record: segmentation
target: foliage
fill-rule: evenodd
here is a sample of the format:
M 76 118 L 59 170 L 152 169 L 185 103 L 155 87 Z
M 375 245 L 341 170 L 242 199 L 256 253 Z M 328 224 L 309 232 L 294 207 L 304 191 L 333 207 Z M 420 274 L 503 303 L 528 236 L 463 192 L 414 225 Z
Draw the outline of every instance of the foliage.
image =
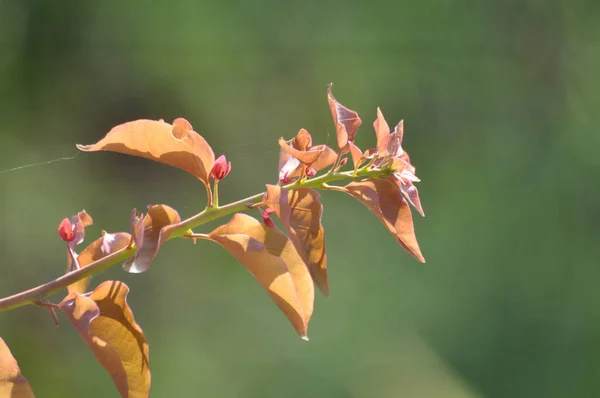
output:
M 193 175 L 205 185 L 208 204 L 203 211 L 183 221 L 176 210 L 164 204 L 149 205 L 145 214 L 131 210 L 129 232 L 103 233 L 79 253 L 75 249 L 85 241 L 85 228 L 93 223 L 92 217 L 83 211 L 60 222 L 57 232 L 67 248 L 67 273 L 43 285 L 0 300 L 0 311 L 31 304 L 47 308 L 57 320 L 55 310 L 63 312 L 110 375 L 122 397 L 147 397 L 150 389 L 149 345 L 126 300 L 129 288 L 121 281 L 105 281 L 89 292 L 90 276 L 119 262 L 128 273 L 139 273 L 148 270 L 164 242 L 176 238 L 211 241 L 219 244 L 248 269 L 284 314 L 302 339 L 307 340 L 308 324 L 313 313 L 314 284 L 327 296 L 329 292 L 324 229 L 321 222 L 323 209 L 317 189 L 345 192 L 360 201 L 378 218 L 405 249 L 420 262 L 425 262 L 416 239 L 409 203 L 424 215 L 417 190 L 413 183 L 419 181 L 408 155 L 402 148 L 403 122 L 398 123 L 392 133 L 379 108 L 374 125 L 377 146 L 363 151 L 353 141 L 362 122 L 357 113 L 340 104 L 332 95 L 330 86 L 328 90 L 328 100 L 337 135 L 337 151 L 325 145 L 313 145 L 310 133 L 302 128 L 291 140 L 280 139 L 279 184 L 266 184 L 266 192 L 225 205 L 219 206 L 218 185 L 233 169 L 223 154 L 216 159 L 212 148 L 187 120 L 179 117 L 170 124 L 160 120 L 138 120 L 118 125 L 96 144 L 76 146 L 83 152 L 111 151 L 145 158 L 181 169 Z M 34 396 L 5 343 L 0 339 L 0 391 L 3 395 L 18 398 Z M 229 221 L 208 233 L 200 233 L 192 230 L 203 224 L 233 214 Z M 49 302 L 47 295 L 66 288 L 68 293 L 59 304 Z M 241 212 L 260 209 L 262 222 Z M 284 228 L 281 232 L 270 218 L 275 214 Z M 344 170 L 349 158 L 352 170 Z M 331 185 L 347 179 L 346 185 Z M 319 171 L 328 167 L 328 171 L 318 176 Z

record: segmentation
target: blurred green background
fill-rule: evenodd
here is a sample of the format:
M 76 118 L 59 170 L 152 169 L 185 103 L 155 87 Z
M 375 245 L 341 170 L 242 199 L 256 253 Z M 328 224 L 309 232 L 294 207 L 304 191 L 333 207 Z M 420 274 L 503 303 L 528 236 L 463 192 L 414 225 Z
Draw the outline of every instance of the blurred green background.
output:
M 328 300 L 318 295 L 307 344 L 299 339 L 284 317 L 246 270 L 216 244 L 173 241 L 164 247 L 148 273 L 130 276 L 117 267 L 96 276 L 92 283 L 118 278 L 131 286 L 129 302 L 151 345 L 152 397 L 594 397 L 600 395 L 600 301 L 598 251 L 600 136 L 597 131 L 600 100 L 600 3 L 595 1 L 350 1 L 256 2 L 26 1 L 0 0 L 0 171 L 77 154 L 74 143 L 94 143 L 113 126 L 132 119 L 186 117 L 219 154 L 225 153 L 233 164 L 232 173 L 221 186 L 223 202 L 259 192 L 277 179 L 278 137 L 291 138 L 302 126 L 312 132 L 315 142 L 335 145 L 335 134 L 326 99 L 326 84 L 333 82 L 337 100 L 360 113 L 363 123 L 356 142 L 365 149 L 375 143 L 371 124 L 380 105 L 390 124 L 405 119 L 405 146 L 422 181 L 418 186 L 427 218 L 415 218 L 416 232 L 427 263 L 419 264 L 402 249 L 363 205 L 335 192 L 323 194 L 331 289 Z M 113 153 L 90 153 L 68 160 L 0 173 L 0 209 L 1 297 L 61 276 L 65 266 L 64 248 L 55 231 L 61 219 L 85 208 L 96 220 L 87 237 L 128 229 L 129 210 L 153 203 L 170 204 L 185 218 L 204 208 L 202 184 L 180 170 Z M 26 307 L 0 314 L 0 331 L 39 397 L 116 397 L 112 382 L 63 316 L 58 329 L 43 309 Z

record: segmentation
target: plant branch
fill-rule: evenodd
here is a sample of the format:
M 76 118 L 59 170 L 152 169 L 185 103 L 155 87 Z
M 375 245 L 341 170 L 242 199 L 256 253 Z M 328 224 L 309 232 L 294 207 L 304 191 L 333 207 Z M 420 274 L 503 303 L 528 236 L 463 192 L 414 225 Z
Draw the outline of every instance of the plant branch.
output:
M 73 283 L 97 273 L 125 260 L 135 254 L 136 249 L 134 245 L 118 251 L 91 263 L 84 267 L 70 272 L 49 282 L 22 292 L 0 299 L 0 312 L 6 311 L 23 306 L 39 303 L 46 297 L 51 294 L 66 288 Z M 209 222 L 235 213 L 247 210 L 255 203 L 263 200 L 264 192 L 218 207 L 212 207 L 212 197 L 210 188 L 207 188 L 209 201 L 209 206 L 203 211 L 181 222 L 173 228 L 168 240 L 184 236 L 192 229 Z M 327 173 L 311 179 L 299 180 L 285 186 L 286 189 L 308 188 L 321 189 L 332 189 L 327 183 L 336 181 L 378 177 L 393 173 L 388 169 L 372 169 L 367 166 L 360 168 L 357 172 L 351 171 Z

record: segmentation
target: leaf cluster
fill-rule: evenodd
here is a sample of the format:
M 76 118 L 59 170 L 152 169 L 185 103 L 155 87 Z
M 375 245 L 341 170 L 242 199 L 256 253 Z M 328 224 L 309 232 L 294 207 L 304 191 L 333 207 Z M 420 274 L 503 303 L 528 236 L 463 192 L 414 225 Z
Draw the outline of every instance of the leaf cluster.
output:
M 59 222 L 58 233 L 67 248 L 66 274 L 44 285 L 0 300 L 0 310 L 12 309 L 25 304 L 34 304 L 48 309 L 57 320 L 56 311 L 63 312 L 112 379 L 122 397 L 147 397 L 150 389 L 149 345 L 126 300 L 130 289 L 121 281 L 106 281 L 89 291 L 90 275 L 119 262 L 129 274 L 148 271 L 165 241 L 176 238 L 211 241 L 223 247 L 250 272 L 287 318 L 299 336 L 306 340 L 309 322 L 314 310 L 315 285 L 326 297 L 330 293 L 324 229 L 322 223 L 323 208 L 318 190 L 340 191 L 353 197 L 363 204 L 378 218 L 404 249 L 421 262 L 425 261 L 415 235 L 410 204 L 424 216 L 415 182 L 419 181 L 409 157 L 402 147 L 403 121 L 391 130 L 379 108 L 373 125 L 376 141 L 375 147 L 363 150 L 353 142 L 362 122 L 356 112 L 340 104 L 331 94 L 331 85 L 328 89 L 328 101 L 336 131 L 337 149 L 321 144 L 313 145 L 311 134 L 302 128 L 291 140 L 280 138 L 279 179 L 276 184 L 267 184 L 265 192 L 223 206 L 219 205 L 218 186 L 233 169 L 223 154 L 216 159 L 212 148 L 187 120 L 179 118 L 170 123 L 160 120 L 136 120 L 116 126 L 102 139 L 91 145 L 76 145 L 83 152 L 110 151 L 148 159 L 181 169 L 194 176 L 205 186 L 207 197 L 206 209 L 184 221 L 175 209 L 165 204 L 150 204 L 144 214 L 132 209 L 129 218 L 129 230 L 115 233 L 102 232 L 101 236 L 78 251 L 78 247 L 85 241 L 85 228 L 94 222 L 84 210 Z M 32 391 L 4 342 L 0 338 L 0 397 L 33 397 Z M 229 221 L 209 232 L 193 231 L 204 223 L 232 214 Z M 66 287 L 67 295 L 57 305 L 48 301 L 47 295 Z M 256 218 L 243 212 L 259 210 L 260 217 Z M 276 228 L 272 216 L 278 217 L 283 229 Z M 345 185 L 334 184 L 345 180 Z

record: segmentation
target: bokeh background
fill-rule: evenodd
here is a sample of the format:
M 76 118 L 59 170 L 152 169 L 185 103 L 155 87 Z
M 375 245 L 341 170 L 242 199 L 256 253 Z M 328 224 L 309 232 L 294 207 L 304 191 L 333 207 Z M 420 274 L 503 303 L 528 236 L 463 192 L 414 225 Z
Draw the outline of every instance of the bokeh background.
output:
M 0 297 L 12 294 L 62 275 L 65 267 L 64 248 L 55 231 L 60 220 L 84 208 L 96 219 L 88 237 L 127 229 L 130 210 L 152 203 L 171 204 L 185 217 L 200 211 L 205 204 L 202 184 L 180 170 L 112 153 L 80 154 L 73 159 L 13 170 L 18 167 L 76 155 L 75 143 L 94 143 L 115 125 L 132 119 L 186 117 L 214 148 L 232 161 L 234 170 L 221 186 L 223 202 L 256 193 L 277 179 L 278 137 L 290 138 L 302 127 L 309 130 L 317 143 L 335 144 L 334 128 L 326 101 L 326 84 L 333 82 L 336 99 L 360 113 L 364 122 L 356 141 L 361 148 L 374 145 L 371 123 L 379 105 L 391 124 L 405 119 L 405 147 L 417 169 L 426 218 L 416 218 L 416 230 L 427 264 L 414 261 L 361 204 L 337 192 L 323 195 L 332 296 L 318 295 L 307 344 L 299 339 L 281 313 L 242 266 L 215 244 L 172 241 L 164 247 L 148 273 L 130 276 L 116 266 L 92 280 L 121 279 L 131 286 L 129 302 L 151 345 L 152 397 L 557 397 L 594 397 L 600 395 L 600 270 L 598 245 L 600 149 L 598 114 L 600 107 L 600 3 L 593 1 L 328 1 L 101 1 L 0 1 Z M 43 309 L 27 307 L 0 314 L 0 331 L 39 397 L 116 397 L 111 380 L 63 316 L 59 329 Z

